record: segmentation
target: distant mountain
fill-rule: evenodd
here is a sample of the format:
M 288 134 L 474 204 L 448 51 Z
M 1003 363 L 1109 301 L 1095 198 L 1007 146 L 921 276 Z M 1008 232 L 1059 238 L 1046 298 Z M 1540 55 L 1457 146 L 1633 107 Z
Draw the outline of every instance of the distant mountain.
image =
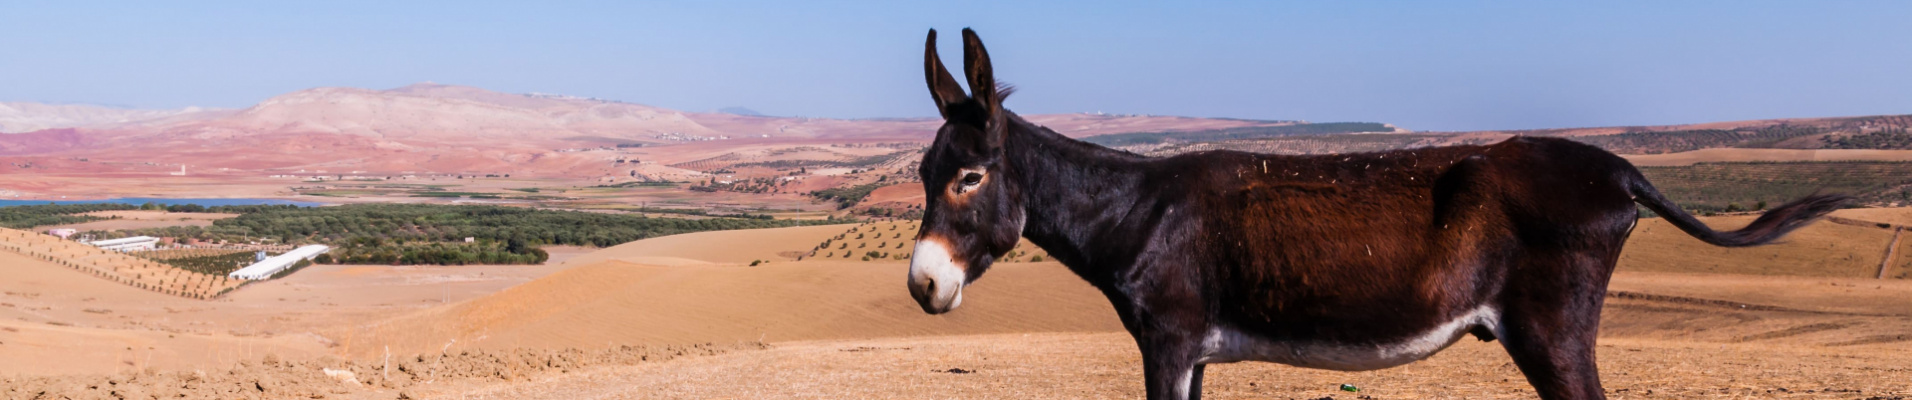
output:
M 1661 154 L 1725 148 L 1814 150 L 1821 149 L 1912 150 L 1912 114 L 1869 116 L 1773 119 L 1651 126 L 1626 126 L 1497 131 L 1445 132 L 1410 132 L 1382 124 L 1356 123 L 1301 124 L 1290 126 L 1232 128 L 1173 132 L 1141 132 L 1095 136 L 1086 140 L 1146 155 L 1161 156 L 1208 150 L 1231 150 L 1283 154 L 1332 154 L 1460 144 L 1489 144 L 1517 136 L 1545 136 L 1562 137 L 1596 146 L 1618 154 Z
M 763 114 L 751 109 L 739 106 L 733 106 L 731 107 L 726 107 L 716 110 L 717 113 L 721 113 L 744 116 L 762 117 L 767 116 Z
M 82 104 L 66 105 L 45 104 L 25 102 L 0 102 L 0 133 L 18 133 L 61 128 L 88 127 L 162 118 L 185 114 L 207 111 L 196 107 L 172 110 L 135 109 Z
M 931 118 L 845 120 L 841 119 L 749 116 L 740 107 L 712 113 L 687 112 L 633 103 L 559 95 L 502 93 L 466 86 L 423 83 L 387 90 L 328 87 L 297 91 L 270 98 L 246 109 L 121 114 L 115 118 L 95 117 L 77 128 L 54 131 L 32 125 L 39 132 L 0 136 L 0 156 L 58 157 L 142 164 L 188 163 L 198 166 L 238 169 L 318 168 L 377 171 L 509 171 L 565 174 L 601 168 L 603 155 L 579 155 L 580 149 L 653 147 L 698 144 L 699 148 L 834 143 L 923 142 L 932 138 L 940 120 Z M 1174 132 L 1290 124 L 1281 122 L 1179 117 L 1085 114 L 1025 115 L 1028 120 L 1076 137 L 1125 132 Z M 58 107 L 16 107 L 21 120 L 48 121 L 61 119 Z

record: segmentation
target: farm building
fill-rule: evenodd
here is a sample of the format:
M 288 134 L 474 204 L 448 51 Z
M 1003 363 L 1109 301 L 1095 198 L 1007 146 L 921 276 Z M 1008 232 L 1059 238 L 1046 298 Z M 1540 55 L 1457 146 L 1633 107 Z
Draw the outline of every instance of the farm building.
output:
M 280 272 L 290 268 L 300 261 L 309 260 L 319 255 L 330 251 L 329 246 L 319 245 L 307 245 L 295 249 L 286 253 L 266 258 L 229 274 L 229 278 L 253 280 L 260 280 L 267 279 Z
M 129 251 L 138 251 L 153 250 L 158 242 L 158 238 L 147 236 L 135 236 L 125 238 L 93 241 L 88 244 L 104 249 L 124 252 Z
M 67 239 L 78 232 L 76 229 L 68 228 L 57 228 L 53 229 L 49 229 L 47 233 L 54 236 L 57 236 L 63 239 Z

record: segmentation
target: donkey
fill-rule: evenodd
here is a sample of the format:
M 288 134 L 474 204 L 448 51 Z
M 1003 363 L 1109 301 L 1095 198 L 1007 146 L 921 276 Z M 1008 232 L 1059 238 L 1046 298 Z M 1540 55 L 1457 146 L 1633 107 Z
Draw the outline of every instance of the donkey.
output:
M 925 79 L 944 122 L 920 164 L 927 210 L 909 263 L 908 290 L 926 313 L 941 315 L 961 305 L 964 289 L 1025 236 L 1106 296 L 1141 350 L 1148 399 L 1199 398 L 1204 364 L 1261 361 L 1343 371 L 1375 370 L 1422 360 L 1470 334 L 1484 341 L 1498 340 L 1543 399 L 1604 399 L 1595 361 L 1595 341 L 1606 288 L 1623 245 L 1639 218 L 1636 202 L 1707 244 L 1731 247 L 1767 244 L 1848 202 L 1844 195 L 1813 195 L 1776 207 L 1739 231 L 1713 231 L 1664 197 L 1628 161 L 1598 148 L 1558 138 L 1516 137 L 1493 145 L 1439 147 L 1356 154 L 1291 156 L 1213 150 L 1155 159 L 1077 141 L 1024 120 L 1001 106 L 1012 90 L 996 83 L 988 54 L 975 32 L 963 30 L 967 93 L 942 65 L 931 29 L 925 55 Z

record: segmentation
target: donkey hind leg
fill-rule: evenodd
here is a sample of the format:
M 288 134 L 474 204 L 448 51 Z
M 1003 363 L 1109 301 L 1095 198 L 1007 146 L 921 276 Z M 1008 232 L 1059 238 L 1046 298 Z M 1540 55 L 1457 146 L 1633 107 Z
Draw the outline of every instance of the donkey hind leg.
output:
M 1531 263 L 1524 269 L 1531 272 L 1550 273 L 1556 276 L 1531 281 L 1546 284 L 1530 286 L 1510 286 L 1500 325 L 1502 345 L 1542 399 L 1606 399 L 1600 382 L 1595 356 L 1599 319 L 1612 263 L 1604 257 L 1584 256 L 1552 257 L 1556 263 L 1549 268 L 1537 268 Z

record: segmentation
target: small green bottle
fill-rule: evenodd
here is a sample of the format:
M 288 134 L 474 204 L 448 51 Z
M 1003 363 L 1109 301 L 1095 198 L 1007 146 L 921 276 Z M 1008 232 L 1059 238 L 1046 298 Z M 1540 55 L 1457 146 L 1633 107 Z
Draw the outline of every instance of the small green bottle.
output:
M 1350 384 L 1340 384 L 1340 390 L 1348 392 L 1359 392 L 1360 389 L 1354 385 Z

